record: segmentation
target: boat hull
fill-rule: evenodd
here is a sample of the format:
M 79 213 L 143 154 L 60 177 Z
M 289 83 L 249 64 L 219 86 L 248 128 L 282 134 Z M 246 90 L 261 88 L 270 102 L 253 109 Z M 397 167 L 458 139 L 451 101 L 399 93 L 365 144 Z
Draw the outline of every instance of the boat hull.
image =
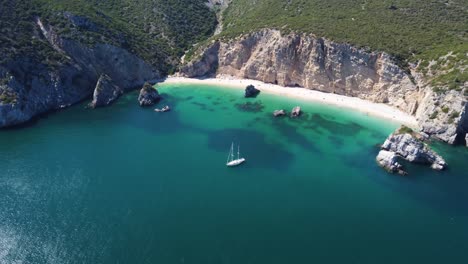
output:
M 245 160 L 244 158 L 240 158 L 240 159 L 233 160 L 227 163 L 226 165 L 229 167 L 237 166 L 244 162 Z

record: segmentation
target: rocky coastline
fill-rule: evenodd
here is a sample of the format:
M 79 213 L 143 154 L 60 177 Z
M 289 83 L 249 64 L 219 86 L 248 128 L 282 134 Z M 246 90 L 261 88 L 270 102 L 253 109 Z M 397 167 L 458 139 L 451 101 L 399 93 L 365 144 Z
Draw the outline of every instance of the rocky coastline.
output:
M 437 93 L 414 68 L 402 69 L 388 54 L 381 52 L 374 52 L 306 34 L 292 32 L 284 35 L 278 30 L 266 29 L 260 31 L 242 35 L 234 39 L 213 41 L 199 50 L 192 59 L 181 66 L 177 75 L 192 78 L 211 76 L 231 76 L 235 78 L 258 80 L 267 83 L 276 84 L 287 87 L 297 87 L 363 99 L 373 102 L 386 104 L 416 117 L 419 130 L 433 138 L 452 144 L 468 145 L 468 105 L 466 97 L 462 93 L 468 89 L 464 83 L 461 90 L 451 90 L 445 93 Z M 66 63 L 54 68 L 48 67 L 29 58 L 20 58 L 0 66 L 0 127 L 4 127 L 21 124 L 40 114 L 67 107 L 92 96 L 101 76 L 107 76 L 112 80 L 113 84 L 124 92 L 140 87 L 147 81 L 154 81 L 163 77 L 160 72 L 140 58 L 125 49 L 107 44 L 98 44 L 88 46 L 72 40 L 62 38 L 54 29 L 37 18 L 36 22 L 42 34 L 56 51 L 68 58 Z
M 359 98 L 374 102 L 387 104 L 416 117 L 421 131 L 436 139 L 452 144 L 468 144 L 466 137 L 468 129 L 467 97 L 462 94 L 468 90 L 468 84 L 463 84 L 460 90 L 451 90 L 445 93 L 436 93 L 434 88 L 416 69 L 416 65 L 410 65 L 410 69 L 403 69 L 386 53 L 356 48 L 348 44 L 342 44 L 308 34 L 294 33 L 282 34 L 279 30 L 266 29 L 260 31 L 242 35 L 234 39 L 214 41 L 198 50 L 195 57 L 180 67 L 179 76 L 192 78 L 226 76 L 243 79 L 250 79 L 288 87 L 298 87 Z
M 36 23 L 41 31 L 40 33 L 57 52 L 67 59 L 62 64 L 52 67 L 46 65 L 29 57 L 21 57 L 0 65 L 0 128 L 19 125 L 29 121 L 39 115 L 52 111 L 64 108 L 82 101 L 93 96 L 100 77 L 105 75 L 112 79 L 113 84 L 119 87 L 125 92 L 140 87 L 147 81 L 155 80 L 161 77 L 159 71 L 134 54 L 125 49 L 108 44 L 97 44 L 89 46 L 73 40 L 64 39 L 55 31 L 53 27 L 42 22 L 38 17 Z

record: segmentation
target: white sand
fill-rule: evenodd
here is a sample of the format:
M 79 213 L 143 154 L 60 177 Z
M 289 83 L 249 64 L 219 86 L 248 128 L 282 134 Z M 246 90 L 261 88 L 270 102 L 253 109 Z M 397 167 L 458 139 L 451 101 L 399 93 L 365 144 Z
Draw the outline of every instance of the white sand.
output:
M 215 85 L 244 89 L 247 85 L 252 84 L 263 93 L 268 93 L 293 98 L 298 98 L 305 100 L 326 104 L 349 109 L 357 110 L 366 114 L 390 120 L 393 122 L 406 125 L 413 128 L 417 128 L 417 122 L 415 117 L 388 105 L 380 103 L 375 103 L 354 97 L 350 97 L 336 94 L 321 92 L 303 88 L 284 87 L 277 85 L 264 83 L 260 81 L 245 79 L 237 79 L 233 77 L 224 77 L 201 79 L 196 79 L 180 77 L 169 77 L 162 83 L 176 84 L 174 83 Z

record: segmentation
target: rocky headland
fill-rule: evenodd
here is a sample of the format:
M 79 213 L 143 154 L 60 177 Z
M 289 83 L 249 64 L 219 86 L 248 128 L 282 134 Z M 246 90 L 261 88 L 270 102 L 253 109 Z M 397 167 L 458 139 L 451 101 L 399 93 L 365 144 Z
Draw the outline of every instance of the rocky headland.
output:
M 74 40 L 61 38 L 53 27 L 42 22 L 40 18 L 36 18 L 36 23 L 43 37 L 47 39 L 50 46 L 66 60 L 63 64 L 51 67 L 27 57 L 18 58 L 0 65 L 0 94 L 9 96 L 0 97 L 0 127 L 5 127 L 20 124 L 28 121 L 40 114 L 67 107 L 92 96 L 100 76 L 105 75 L 112 79 L 113 84 L 124 91 L 128 91 L 142 85 L 147 81 L 156 79 L 160 77 L 160 72 L 134 54 L 125 49 L 108 44 L 97 44 L 93 46 L 86 45 Z
M 397 162 L 399 158 L 406 160 L 413 163 L 425 164 L 430 165 L 433 170 L 442 170 L 446 168 L 447 164 L 444 159 L 423 142 L 424 136 L 419 134 L 404 126 L 402 126 L 389 136 L 385 141 L 381 147 L 381 149 L 376 159 L 379 165 L 391 172 L 396 172 L 400 174 L 405 174 L 401 164 Z

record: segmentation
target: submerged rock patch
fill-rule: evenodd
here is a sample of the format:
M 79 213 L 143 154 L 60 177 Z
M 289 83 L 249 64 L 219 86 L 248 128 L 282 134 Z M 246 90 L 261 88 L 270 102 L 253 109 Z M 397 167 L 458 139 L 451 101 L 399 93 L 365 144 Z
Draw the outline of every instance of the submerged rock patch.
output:
M 264 109 L 264 105 L 260 102 L 258 101 L 256 102 L 251 103 L 253 102 L 240 103 L 235 105 L 238 110 L 246 112 L 260 112 Z

